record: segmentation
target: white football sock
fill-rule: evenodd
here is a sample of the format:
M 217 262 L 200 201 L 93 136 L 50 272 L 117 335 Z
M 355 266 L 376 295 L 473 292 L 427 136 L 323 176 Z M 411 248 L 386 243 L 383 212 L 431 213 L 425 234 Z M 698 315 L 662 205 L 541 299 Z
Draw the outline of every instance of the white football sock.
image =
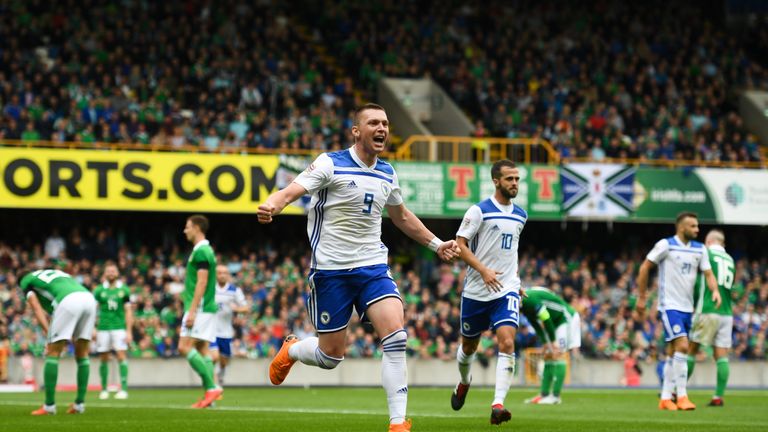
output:
M 671 399 L 673 391 L 675 387 L 675 382 L 673 368 L 672 364 L 673 360 L 672 357 L 668 357 L 665 362 L 663 370 L 663 381 L 661 399 Z
M 308 337 L 308 338 L 301 340 L 290 347 L 288 353 L 291 358 L 299 361 L 304 364 L 312 366 L 318 366 L 318 363 L 316 353 L 319 341 L 317 337 Z
M 317 337 L 309 337 L 294 344 L 290 347 L 288 353 L 291 358 L 299 361 L 306 365 L 315 366 L 325 369 L 334 369 L 344 358 L 340 358 L 332 357 L 324 353 L 318 346 L 319 340 Z
M 496 378 L 494 399 L 492 405 L 503 404 L 512 381 L 516 362 L 515 353 L 509 354 L 499 352 L 497 357 Z
M 687 396 L 687 371 L 688 373 L 687 356 L 685 353 L 675 352 L 673 357 L 672 368 L 676 383 L 677 393 L 677 397 L 679 398 Z
M 390 416 L 390 424 L 399 424 L 404 422 L 406 414 L 408 386 L 407 381 L 406 350 L 407 334 L 404 329 L 400 329 L 383 338 L 381 344 L 383 353 L 382 362 L 382 384 L 387 395 L 388 404 Z
M 459 345 L 457 352 L 457 359 L 459 372 L 461 377 L 460 382 L 463 384 L 470 384 L 471 380 L 471 366 L 476 356 L 476 351 L 469 355 L 465 354 L 463 350 L 463 346 Z

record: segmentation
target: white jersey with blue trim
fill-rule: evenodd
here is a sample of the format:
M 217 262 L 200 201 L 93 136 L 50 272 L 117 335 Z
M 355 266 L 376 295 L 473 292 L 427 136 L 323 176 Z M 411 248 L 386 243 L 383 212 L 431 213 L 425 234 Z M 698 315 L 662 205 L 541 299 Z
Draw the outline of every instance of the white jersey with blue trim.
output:
M 472 300 L 487 301 L 502 297 L 510 291 L 519 293 L 521 283 L 518 273 L 518 248 L 520 236 L 527 220 L 527 213 L 521 208 L 513 203 L 506 206 L 500 204 L 493 196 L 468 209 L 456 235 L 467 239 L 472 252 L 482 264 L 491 269 L 502 272 L 497 278 L 503 285 L 503 289 L 499 292 L 489 291 L 480 274 L 471 267 L 467 269 L 466 277 L 462 295 Z
M 378 159 L 374 166 L 368 166 L 359 159 L 353 147 L 346 150 L 322 154 L 302 173 L 294 181 L 306 189 L 312 196 L 309 206 L 307 230 L 312 250 L 311 268 L 321 270 L 340 270 L 387 263 L 388 250 L 381 240 L 381 229 L 382 213 L 386 205 L 399 206 L 403 201 L 396 173 L 391 165 Z
M 216 321 L 216 337 L 223 338 L 233 338 L 235 333 L 232 323 L 234 315 L 232 308 L 232 304 L 239 306 L 243 306 L 247 305 L 246 299 L 241 289 L 230 283 L 223 286 L 216 285 L 215 294 L 215 302 L 217 306 Z
M 711 269 L 707 251 L 702 243 L 692 241 L 686 245 L 676 236 L 659 240 L 645 258 L 658 265 L 658 282 L 659 286 L 658 311 L 673 310 L 684 312 L 693 312 L 694 308 L 693 304 L 694 288 L 699 271 L 705 271 Z

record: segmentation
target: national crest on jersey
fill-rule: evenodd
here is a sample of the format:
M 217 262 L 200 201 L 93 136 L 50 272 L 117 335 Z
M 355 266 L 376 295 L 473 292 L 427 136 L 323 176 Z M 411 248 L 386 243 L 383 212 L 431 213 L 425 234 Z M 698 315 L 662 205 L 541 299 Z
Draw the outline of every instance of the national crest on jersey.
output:
M 457 236 L 466 238 L 473 253 L 486 267 L 503 273 L 497 276 L 504 287 L 500 292 L 492 292 L 488 290 L 480 274 L 470 267 L 467 271 L 463 293 L 465 297 L 475 300 L 486 301 L 504 296 L 508 291 L 519 292 L 520 284 L 520 279 L 518 275 L 518 246 L 520 237 L 527 219 L 527 214 L 522 208 L 513 204 L 506 210 L 492 197 L 470 207 L 467 211 L 458 232 Z
M 699 271 L 711 270 L 707 250 L 701 242 L 691 241 L 686 245 L 675 236 L 660 240 L 648 254 L 646 258 L 658 265 L 658 279 L 659 283 L 658 306 L 659 311 L 674 310 L 688 313 L 693 312 L 693 292 Z
M 312 249 L 312 268 L 324 270 L 334 270 L 386 263 L 388 250 L 381 241 L 381 219 L 385 205 L 398 205 L 402 203 L 397 177 L 391 165 L 378 159 L 373 167 L 365 166 L 352 149 L 322 154 L 313 162 L 314 169 L 302 172 L 295 181 L 306 189 L 312 196 L 309 206 L 307 231 Z

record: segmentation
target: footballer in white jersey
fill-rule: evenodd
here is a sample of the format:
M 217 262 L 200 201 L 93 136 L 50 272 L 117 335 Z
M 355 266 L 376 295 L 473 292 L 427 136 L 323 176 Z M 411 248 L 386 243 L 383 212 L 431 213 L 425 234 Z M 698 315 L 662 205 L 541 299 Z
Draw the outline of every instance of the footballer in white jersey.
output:
M 486 266 L 495 269 L 504 269 L 498 278 L 504 289 L 497 292 L 489 290 L 480 273 L 472 268 L 468 268 L 462 293 L 464 297 L 480 301 L 488 301 L 504 296 L 508 291 L 519 292 L 521 282 L 518 273 L 518 247 L 520 236 L 527 219 L 527 213 L 520 207 L 512 203 L 505 205 L 499 203 L 493 196 L 469 208 L 465 214 L 462 224 L 456 235 L 469 240 L 470 251 Z
M 222 386 L 229 361 L 232 356 L 231 342 L 235 334 L 233 324 L 234 314 L 248 312 L 248 304 L 242 290 L 230 282 L 231 276 L 228 269 L 225 265 L 217 265 L 216 273 L 215 301 L 217 308 L 215 316 L 215 341 L 210 343 L 211 355 L 218 368 L 217 378 L 219 386 Z
M 517 195 L 520 176 L 519 170 L 511 160 L 500 160 L 493 164 L 490 172 L 496 190 L 493 196 L 469 208 L 457 233 L 457 242 L 461 248 L 461 257 L 469 266 L 463 287 L 461 303 L 461 344 L 457 351 L 457 360 L 461 378 L 451 397 L 452 409 L 457 410 L 463 406 L 471 380 L 470 368 L 482 333 L 490 328 L 496 332 L 499 349 L 496 373 L 496 389 L 491 411 L 491 424 L 498 424 L 510 420 L 511 414 L 503 405 L 515 366 L 514 341 L 519 318 L 520 296 L 520 279 L 518 275 L 518 246 L 521 233 L 527 220 L 527 213 L 511 201 Z
M 311 267 L 317 270 L 339 270 L 387 263 L 388 249 L 381 241 L 381 221 L 384 207 L 401 205 L 403 201 L 396 173 L 390 164 L 378 159 L 374 166 L 368 166 L 350 149 L 322 154 L 293 181 L 306 189 L 312 196 L 309 206 L 307 231 L 313 253 Z
M 673 310 L 689 313 L 693 312 L 693 291 L 698 278 L 699 271 L 703 272 L 711 269 L 707 250 L 702 243 L 692 240 L 686 244 L 675 235 L 658 241 L 652 250 L 647 254 L 646 258 L 658 266 L 658 311 Z
M 388 148 L 389 120 L 383 107 L 375 104 L 366 104 L 356 109 L 351 133 L 354 143 L 350 149 L 322 154 L 287 187 L 269 196 L 259 207 L 257 214 L 260 223 L 268 223 L 288 205 L 307 193 L 311 194 L 307 230 L 312 251 L 309 281 L 311 292 L 307 307 L 310 318 L 318 333 L 318 337 L 309 337 L 299 341 L 295 335 L 289 335 L 270 364 L 269 372 L 270 380 L 275 386 L 283 383 L 295 362 L 324 369 L 333 369 L 342 362 L 346 348 L 346 328 L 354 310 L 364 319 L 369 319 L 381 340 L 382 360 L 382 383 L 387 395 L 390 417 L 390 431 L 410 431 L 410 423 L 405 417 L 408 393 L 405 352 L 407 334 L 404 325 L 403 305 L 395 282 L 390 275 L 387 263 L 387 248 L 381 241 L 382 214 L 385 207 L 394 225 L 411 238 L 435 251 L 441 259 L 451 260 L 458 256 L 458 246 L 454 240 L 444 242 L 436 237 L 403 203 L 397 176 L 392 166 L 377 157 Z
M 639 321 L 644 320 L 647 297 L 648 281 L 651 268 L 658 265 L 659 292 L 658 297 L 658 311 L 663 324 L 667 349 L 667 359 L 664 366 L 664 375 L 659 410 L 693 410 L 696 406 L 688 399 L 686 383 L 688 374 L 687 353 L 693 306 L 693 293 L 699 270 L 704 274 L 714 302 L 719 306 L 721 300 L 717 284 L 710 265 L 707 250 L 702 244 L 694 241 L 699 232 L 698 219 L 695 213 L 685 212 L 678 215 L 675 225 L 676 235 L 657 242 L 640 267 L 637 279 L 637 284 L 639 293 L 636 306 Z M 676 390 L 677 400 L 672 402 L 672 393 Z

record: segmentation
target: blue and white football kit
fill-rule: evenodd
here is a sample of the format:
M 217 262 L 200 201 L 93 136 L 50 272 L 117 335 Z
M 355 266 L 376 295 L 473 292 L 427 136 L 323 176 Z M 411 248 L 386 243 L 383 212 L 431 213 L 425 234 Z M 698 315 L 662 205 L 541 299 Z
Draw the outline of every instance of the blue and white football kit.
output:
M 664 327 L 665 341 L 670 342 L 682 337 L 687 337 L 691 329 L 691 320 L 694 309 L 693 301 L 694 289 L 699 271 L 711 270 L 707 249 L 700 243 L 692 240 L 687 245 L 676 236 L 659 240 L 645 258 L 658 266 L 658 311 Z M 672 356 L 667 358 L 664 364 L 663 380 L 661 397 L 662 401 L 671 400 L 673 391 L 676 387 L 678 400 L 687 400 L 687 352 L 675 351 Z
M 456 235 L 467 239 L 472 252 L 482 264 L 491 269 L 502 272 L 497 278 L 504 287 L 498 292 L 490 291 L 479 273 L 471 267 L 467 269 L 461 303 L 461 334 L 470 338 L 478 337 L 482 332 L 490 328 L 495 330 L 504 325 L 518 326 L 521 281 L 518 275 L 518 246 L 521 233 L 527 220 L 527 212 L 512 203 L 506 206 L 500 204 L 492 197 L 469 208 Z
M 223 286 L 216 285 L 215 296 L 215 301 L 218 309 L 215 318 L 216 340 L 210 344 L 210 348 L 219 350 L 220 355 L 227 357 L 231 357 L 231 342 L 235 332 L 232 324 L 234 316 L 231 305 L 243 306 L 247 305 L 245 297 L 241 289 L 230 283 L 228 283 Z
M 311 321 L 319 333 L 339 331 L 347 327 L 353 307 L 362 318 L 371 304 L 388 297 L 400 298 L 396 285 L 389 273 L 387 263 L 388 249 L 381 241 L 381 227 L 382 213 L 386 205 L 399 205 L 403 202 L 396 173 L 391 165 L 378 159 L 374 167 L 365 166 L 352 149 L 322 154 L 309 167 L 296 178 L 295 182 L 305 188 L 312 196 L 309 207 L 307 230 L 312 251 L 309 281 L 312 291 L 307 306 Z
M 500 272 L 496 277 L 502 286 L 498 292 L 490 291 L 484 281 L 481 274 L 471 267 L 467 269 L 461 300 L 461 333 L 464 338 L 473 339 L 478 338 L 482 332 L 490 328 L 495 331 L 504 326 L 518 327 L 520 302 L 519 294 L 521 283 L 518 274 L 518 252 L 519 239 L 527 219 L 527 214 L 523 209 L 513 204 L 502 205 L 492 196 L 468 209 L 456 236 L 467 239 L 471 251 L 485 267 Z M 493 406 L 502 405 L 510 387 L 516 363 L 514 352 L 504 352 L 500 349 L 497 356 L 495 388 Z M 461 378 L 456 393 L 463 384 L 467 390 L 471 381 L 470 369 L 476 353 L 466 354 L 462 343 L 457 350 L 457 361 Z
M 699 271 L 705 271 L 711 269 L 707 251 L 702 243 L 692 241 L 686 245 L 676 236 L 659 240 L 645 258 L 658 266 L 658 309 L 664 328 L 665 338 L 668 342 L 680 337 L 687 336 L 690 331 L 692 314 L 694 310 L 693 299 L 693 292 Z
M 322 154 L 294 180 L 311 194 L 307 227 L 312 253 L 309 280 L 311 291 L 307 306 L 311 321 L 319 333 L 343 331 L 347 326 L 354 308 L 363 320 L 368 307 L 377 302 L 391 297 L 402 300 L 387 267 L 388 249 L 381 241 L 382 212 L 385 206 L 400 206 L 403 202 L 397 177 L 391 165 L 377 159 L 373 166 L 368 166 L 357 156 L 354 146 L 347 150 Z M 385 390 L 392 424 L 399 424 L 405 421 L 408 389 L 405 351 L 407 338 L 406 330 L 401 328 L 380 336 L 382 356 L 382 383 Z M 288 351 L 289 357 L 305 364 L 327 369 L 334 369 L 344 358 L 331 356 L 319 349 L 319 338 L 311 337 L 292 344 Z

